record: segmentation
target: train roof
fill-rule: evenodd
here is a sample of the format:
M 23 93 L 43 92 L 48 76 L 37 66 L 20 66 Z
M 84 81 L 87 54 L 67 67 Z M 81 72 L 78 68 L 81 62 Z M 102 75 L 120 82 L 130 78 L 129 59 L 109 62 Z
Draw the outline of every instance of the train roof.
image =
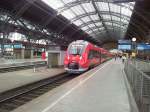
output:
M 105 49 L 92 44 L 92 43 L 89 42 L 84 40 L 77 40 L 75 41 L 74 41 L 69 45 L 76 44 L 88 45 L 88 43 L 91 47 L 92 46 L 96 48 L 100 48 L 98 49 L 105 53 L 109 52 L 109 51 Z
M 77 40 L 75 41 L 74 41 L 70 44 L 85 44 L 85 45 L 89 43 L 90 42 L 88 42 L 84 40 Z

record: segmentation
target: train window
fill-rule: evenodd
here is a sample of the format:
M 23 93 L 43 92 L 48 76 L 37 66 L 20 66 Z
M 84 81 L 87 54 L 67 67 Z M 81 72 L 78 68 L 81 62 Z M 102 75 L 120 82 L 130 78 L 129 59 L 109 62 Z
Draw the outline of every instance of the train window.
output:
M 88 59 L 96 58 L 100 58 L 100 53 L 99 52 L 94 50 L 90 50 L 88 57 Z
M 71 45 L 69 48 L 69 51 L 68 49 L 69 54 L 76 55 L 81 55 L 84 50 L 84 45 L 78 45 L 80 44 L 77 45 L 76 43 L 75 45 Z
M 101 58 L 106 58 L 107 57 L 106 54 L 102 53 L 101 54 Z
M 89 52 L 88 59 L 92 59 L 93 57 L 93 51 L 91 49 Z

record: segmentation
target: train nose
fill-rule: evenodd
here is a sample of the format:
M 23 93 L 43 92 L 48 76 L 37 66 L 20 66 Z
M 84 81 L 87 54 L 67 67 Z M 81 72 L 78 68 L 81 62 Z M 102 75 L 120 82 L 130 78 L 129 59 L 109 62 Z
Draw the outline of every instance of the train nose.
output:
M 79 64 L 75 62 L 72 62 L 68 64 L 68 68 L 71 69 L 79 69 Z

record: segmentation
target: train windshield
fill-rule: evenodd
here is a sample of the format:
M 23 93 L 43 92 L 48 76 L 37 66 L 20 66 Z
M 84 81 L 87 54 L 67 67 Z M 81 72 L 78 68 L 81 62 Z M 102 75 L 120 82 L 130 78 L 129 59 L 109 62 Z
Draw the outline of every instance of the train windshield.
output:
M 71 45 L 69 48 L 68 53 L 74 55 L 81 55 L 84 49 L 84 45 L 79 45 L 75 44 L 77 45 Z

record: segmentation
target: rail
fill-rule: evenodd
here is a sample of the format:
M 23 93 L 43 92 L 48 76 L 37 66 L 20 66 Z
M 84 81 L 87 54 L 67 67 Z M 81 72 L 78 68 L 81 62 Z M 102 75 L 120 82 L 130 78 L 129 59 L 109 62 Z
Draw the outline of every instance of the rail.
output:
M 33 68 L 34 73 L 37 69 L 37 68 L 42 67 L 47 65 L 47 62 L 45 61 L 38 61 L 36 62 L 30 62 L 18 63 L 9 65 L 5 65 L 2 67 L 1 65 L 0 69 L 0 73 L 3 73 L 17 71 L 22 70 L 29 69 Z
M 150 112 L 150 76 L 143 72 L 142 70 L 138 69 L 138 68 L 131 60 L 127 60 L 125 64 L 124 70 L 127 76 L 127 78 L 130 84 L 133 94 L 134 97 L 140 112 Z
M 55 88 L 67 82 L 68 81 L 69 81 L 78 76 L 79 75 L 71 75 L 66 73 L 62 73 L 52 77 L 38 81 L 39 82 L 35 82 L 31 84 L 30 84 L 17 88 L 16 88 L 12 90 L 7 91 L 3 93 L 0 93 L 0 112 L 10 112 L 15 109 L 26 103 L 27 103 L 32 100 L 38 97 Z

